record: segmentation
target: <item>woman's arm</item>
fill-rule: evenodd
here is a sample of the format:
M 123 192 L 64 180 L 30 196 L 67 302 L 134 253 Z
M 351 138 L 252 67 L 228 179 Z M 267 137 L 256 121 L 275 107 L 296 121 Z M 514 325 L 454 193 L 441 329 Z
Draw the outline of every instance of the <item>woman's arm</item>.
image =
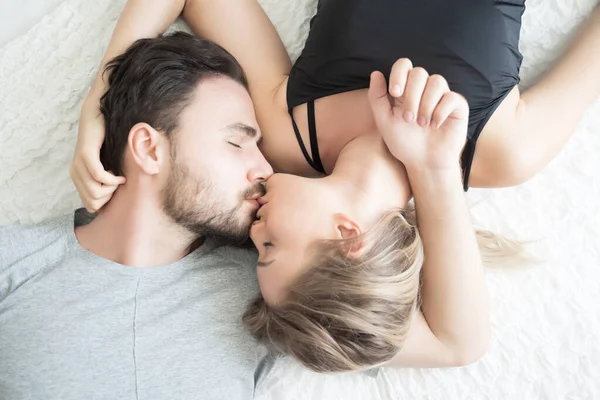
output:
M 275 93 L 291 70 L 291 62 L 284 46 L 275 28 L 257 0 L 187 0 L 183 13 L 183 17 L 196 35 L 213 41 L 223 47 L 234 56 L 241 65 L 248 79 L 251 96 L 258 114 L 258 122 L 262 128 L 267 119 L 266 115 L 272 113 L 273 99 Z
M 372 75 L 369 96 L 377 126 L 391 153 L 405 165 L 415 200 L 418 227 L 423 243 L 425 259 L 422 271 L 421 308 L 412 325 L 403 348 L 391 365 L 429 367 L 464 365 L 481 357 L 487 349 L 489 338 L 489 310 L 482 263 L 463 191 L 459 160 L 467 129 L 469 110 L 466 100 L 461 96 L 450 91 L 446 80 L 440 76 L 430 76 L 423 68 L 413 68 L 410 60 L 402 59 L 395 63 L 390 76 L 389 92 L 393 99 L 390 103 L 383 74 L 377 72 Z M 419 123 L 413 119 L 416 114 L 426 116 L 428 122 Z
M 471 187 L 498 187 L 518 185 L 530 179 L 549 163 L 565 146 L 586 110 L 600 94 L 600 6 L 597 6 L 592 14 L 575 35 L 570 46 L 552 68 L 537 82 L 522 94 L 515 88 L 502 103 L 490 119 L 478 140 L 469 182 Z
M 425 257 L 422 273 L 421 310 L 412 325 L 403 349 L 391 365 L 419 367 L 458 366 L 476 361 L 487 351 L 489 339 L 489 302 L 484 279 L 484 272 L 462 186 L 461 171 L 457 163 L 455 169 L 442 172 L 423 169 L 407 169 L 414 196 L 418 227 L 423 242 Z
M 85 103 L 97 114 L 100 97 L 105 93 L 106 83 L 103 78 L 103 71 L 108 61 L 125 52 L 127 48 L 139 39 L 157 37 L 164 33 L 183 11 L 186 0 L 128 0 L 119 18 L 95 79 Z
M 253 97 L 261 97 L 266 92 L 273 92 L 291 70 L 291 61 L 274 27 L 258 2 L 253 0 L 129 0 L 120 16 L 93 86 L 86 102 L 96 107 L 105 89 L 105 83 L 102 78 L 102 71 L 107 62 L 122 53 L 134 42 L 139 39 L 160 36 L 176 19 L 181 13 L 196 35 L 213 41 L 222 46 L 235 57 L 242 66 L 248 78 Z
M 120 16 L 107 49 L 89 93 L 83 104 L 79 124 L 79 130 L 76 150 L 71 167 L 71 176 L 85 206 L 89 211 L 94 212 L 101 208 L 111 197 L 118 186 L 126 181 L 123 177 L 116 177 L 104 169 L 100 161 L 99 153 L 104 139 L 104 123 L 99 111 L 99 102 L 106 89 L 103 73 L 106 63 L 123 52 L 138 39 L 156 37 L 163 33 L 176 19 L 182 13 L 186 0 L 129 0 Z

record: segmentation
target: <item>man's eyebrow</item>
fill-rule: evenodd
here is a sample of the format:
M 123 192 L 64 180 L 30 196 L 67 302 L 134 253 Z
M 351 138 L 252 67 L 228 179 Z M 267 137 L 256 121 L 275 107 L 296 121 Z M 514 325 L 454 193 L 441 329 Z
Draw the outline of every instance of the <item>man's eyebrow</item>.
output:
M 244 134 L 250 138 L 253 138 L 258 137 L 257 142 L 259 145 L 262 140 L 262 136 L 258 133 L 256 129 L 251 126 L 247 125 L 243 123 L 236 123 L 231 125 L 227 126 L 227 130 L 240 132 Z
M 258 261 L 257 264 L 258 267 L 267 267 L 275 262 L 275 259 L 273 259 L 273 260 L 265 262 L 261 261 Z

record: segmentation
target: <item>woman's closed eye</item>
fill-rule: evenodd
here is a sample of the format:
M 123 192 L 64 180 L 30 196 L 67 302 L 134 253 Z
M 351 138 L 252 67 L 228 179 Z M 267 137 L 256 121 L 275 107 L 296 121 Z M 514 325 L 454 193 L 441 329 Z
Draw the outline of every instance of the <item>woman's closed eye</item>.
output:
M 257 266 L 260 267 L 266 267 L 274 263 L 275 260 L 273 259 L 269 261 L 258 261 Z M 272 242 L 263 242 L 263 245 L 265 249 L 265 253 L 269 248 L 275 247 L 274 246 Z

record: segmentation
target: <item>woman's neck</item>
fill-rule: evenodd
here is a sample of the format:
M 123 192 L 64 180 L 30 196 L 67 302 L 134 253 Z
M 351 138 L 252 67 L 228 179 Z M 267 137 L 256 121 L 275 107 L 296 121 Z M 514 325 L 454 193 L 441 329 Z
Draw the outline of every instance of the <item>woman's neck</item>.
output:
M 364 219 L 374 220 L 380 217 L 382 212 L 395 208 L 404 208 L 411 197 L 411 192 L 406 171 L 403 165 L 391 155 L 381 137 L 369 136 L 360 136 L 348 143 L 342 150 L 330 178 L 343 184 L 347 189 L 345 193 L 351 203 L 359 207 L 354 211 L 365 214 Z

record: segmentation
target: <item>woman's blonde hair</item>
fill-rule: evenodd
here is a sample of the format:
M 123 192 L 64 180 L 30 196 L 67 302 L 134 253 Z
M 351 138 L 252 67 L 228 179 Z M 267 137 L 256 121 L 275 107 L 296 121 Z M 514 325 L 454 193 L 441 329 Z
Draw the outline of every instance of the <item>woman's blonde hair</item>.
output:
M 421 270 L 424 259 L 423 245 L 417 229 L 414 208 L 388 212 L 366 233 L 354 239 L 320 241 L 311 260 L 313 265 L 289 287 L 287 298 L 276 305 L 268 305 L 261 296 L 253 302 L 244 315 L 244 323 L 251 333 L 277 353 L 292 356 L 309 369 L 319 372 L 336 372 L 361 370 L 388 361 L 397 355 L 406 338 L 414 312 L 418 309 Z M 486 231 L 480 231 L 477 236 L 484 263 L 495 263 L 519 256 L 521 247 L 519 243 L 501 238 Z M 359 258 L 348 257 L 348 250 L 358 243 L 366 244 Z

